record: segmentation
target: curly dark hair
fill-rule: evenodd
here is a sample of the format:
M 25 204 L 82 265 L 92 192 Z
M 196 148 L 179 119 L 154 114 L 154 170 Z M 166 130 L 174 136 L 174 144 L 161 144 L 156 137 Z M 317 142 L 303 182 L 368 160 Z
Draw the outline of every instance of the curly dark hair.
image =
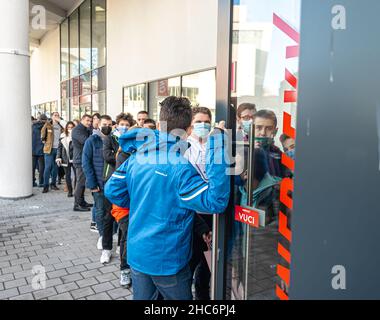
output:
M 136 122 L 133 117 L 132 114 L 122 112 L 124 113 L 119 114 L 116 118 L 116 123 L 118 126 L 120 122 L 123 121 L 128 121 L 131 127 L 135 125 L 136 123 Z
M 191 103 L 189 99 L 184 97 L 180 97 L 170 96 L 160 103 L 161 108 L 160 117 L 160 122 L 166 122 L 167 126 L 167 132 L 169 133 L 173 130 L 178 129 L 187 130 L 191 125 L 193 115 L 192 114 L 192 108 Z

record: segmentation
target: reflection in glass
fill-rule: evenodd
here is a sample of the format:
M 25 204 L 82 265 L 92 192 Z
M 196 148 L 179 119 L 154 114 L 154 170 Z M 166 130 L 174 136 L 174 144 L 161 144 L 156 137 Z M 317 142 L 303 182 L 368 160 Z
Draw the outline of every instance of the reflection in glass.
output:
M 61 25 L 61 34 L 60 36 L 61 40 L 61 80 L 65 80 L 69 78 L 69 19 L 66 19 Z
M 173 78 L 156 81 L 149 84 L 149 98 L 150 114 L 150 118 L 158 121 L 159 119 L 160 107 L 159 103 L 163 101 L 166 97 L 173 96 L 181 96 L 181 77 L 176 77 L 178 78 Z
M 71 108 L 71 119 L 74 120 L 80 120 L 81 116 L 80 118 L 79 100 L 78 98 L 74 98 L 70 100 Z
M 106 110 L 106 92 L 98 92 L 100 93 L 93 94 L 92 100 L 93 102 L 93 113 L 97 112 L 101 114 L 105 114 Z
M 92 11 L 92 68 L 98 68 L 105 65 L 106 61 L 106 0 L 93 0 Z
M 68 120 L 70 117 L 70 110 L 69 99 L 62 99 L 61 102 L 61 117 L 66 120 Z
M 213 115 L 213 121 L 215 121 L 215 115 L 216 93 L 216 75 L 215 70 L 211 70 L 202 72 L 184 76 L 182 78 L 182 96 L 189 98 L 193 106 L 198 106 L 206 107 L 210 109 Z
M 79 39 L 78 35 L 79 31 L 79 25 L 78 20 L 79 16 L 78 14 L 78 10 L 77 10 L 69 17 L 70 23 L 70 77 L 78 76 L 79 72 Z
M 91 73 L 88 73 L 81 76 L 80 77 L 80 95 L 86 95 L 91 93 Z
M 281 180 L 288 175 L 281 162 L 283 147 L 280 141 L 280 136 L 283 131 L 283 117 L 284 109 L 291 113 L 295 120 L 296 103 L 284 103 L 284 90 L 293 90 L 285 80 L 285 69 L 289 70 L 292 74 L 297 75 L 298 69 L 298 58 L 286 59 L 286 48 L 297 44 L 274 25 L 274 15 L 281 17 L 294 29 L 299 30 L 300 18 L 300 0 L 269 0 L 264 2 L 257 0 L 242 0 L 234 5 L 233 16 L 231 95 L 232 101 L 236 108 L 244 103 L 256 104 L 257 112 L 254 119 L 256 142 L 255 147 L 246 141 L 240 141 L 244 146 L 244 152 L 237 166 L 247 168 L 248 148 L 254 148 L 253 206 L 265 212 L 265 226 L 257 229 L 233 220 L 233 217 L 229 217 L 227 264 L 227 299 L 237 300 L 244 299 L 277 299 L 275 289 L 277 284 L 281 289 L 286 289 L 286 285 L 277 275 L 277 266 L 281 259 L 277 252 L 278 244 L 283 240 L 278 231 L 278 219 L 280 207 L 279 194 Z M 244 185 L 235 186 L 235 205 L 247 205 L 247 180 Z M 246 125 L 241 118 L 237 120 L 237 132 L 243 132 Z M 290 214 L 281 208 L 287 216 L 290 222 Z M 290 244 L 282 243 L 287 250 Z M 289 268 L 287 263 L 281 264 Z
M 92 72 L 92 91 L 94 92 L 98 91 L 102 91 L 106 89 L 106 68 L 104 67 L 97 69 Z
M 143 111 L 147 111 L 146 98 L 147 100 L 146 93 L 146 84 L 142 84 L 138 85 L 124 88 L 124 92 L 123 107 L 124 112 L 128 112 L 132 114 L 135 119 L 137 119 L 138 112 Z
M 91 70 L 91 0 L 86 0 L 80 7 L 80 74 L 85 73 Z

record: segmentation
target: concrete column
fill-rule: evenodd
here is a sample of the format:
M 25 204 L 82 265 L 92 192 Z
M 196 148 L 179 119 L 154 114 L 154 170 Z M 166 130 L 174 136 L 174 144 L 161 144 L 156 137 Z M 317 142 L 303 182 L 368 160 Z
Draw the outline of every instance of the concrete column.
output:
M 31 139 L 31 114 L 30 79 L 29 34 L 29 0 L 1 0 L 0 11 L 0 198 L 18 199 L 32 196 L 32 162 Z

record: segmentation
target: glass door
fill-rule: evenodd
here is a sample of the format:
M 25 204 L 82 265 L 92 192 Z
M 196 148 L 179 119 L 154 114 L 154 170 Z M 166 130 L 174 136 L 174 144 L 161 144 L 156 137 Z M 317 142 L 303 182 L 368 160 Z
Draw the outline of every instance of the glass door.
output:
M 286 298 L 289 284 L 290 239 L 283 230 L 290 230 L 291 208 L 284 207 L 282 190 L 284 183 L 293 176 L 296 114 L 300 15 L 300 0 L 234 0 L 232 20 L 231 67 L 230 78 L 231 86 L 230 97 L 236 113 L 236 173 L 233 198 L 236 209 L 228 214 L 225 225 L 226 240 L 225 256 L 225 298 L 233 300 L 260 300 Z M 286 193 L 285 199 L 291 198 L 291 193 Z

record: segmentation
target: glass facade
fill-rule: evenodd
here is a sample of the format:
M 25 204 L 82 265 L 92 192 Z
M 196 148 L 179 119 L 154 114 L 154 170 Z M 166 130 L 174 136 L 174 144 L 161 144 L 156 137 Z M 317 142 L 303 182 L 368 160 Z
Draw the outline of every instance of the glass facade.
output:
M 61 37 L 61 111 L 63 119 L 80 119 L 84 114 L 96 112 L 105 113 L 106 109 L 106 4 L 106 0 L 85 0 L 61 25 L 60 33 Z
M 284 158 L 290 163 L 295 147 L 294 137 L 282 135 L 286 132 L 285 123 L 295 128 L 298 67 L 298 44 L 295 40 L 300 26 L 300 0 L 272 0 L 266 1 L 252 0 L 246 1 L 242 0 L 234 6 L 233 13 L 231 77 L 231 102 L 237 109 L 237 144 L 241 145 L 240 160 L 237 156 L 237 165 L 245 175 L 244 185 L 235 187 L 235 214 L 230 215 L 226 225 L 228 237 L 226 276 L 226 298 L 233 300 L 260 300 L 277 299 L 288 292 L 288 283 L 286 273 L 289 268 L 289 261 L 286 257 L 290 249 L 290 242 L 280 233 L 280 228 L 290 228 L 291 210 L 282 206 L 280 199 L 282 181 L 291 179 L 293 172 L 284 165 Z M 249 225 L 237 217 L 236 212 L 241 212 L 238 207 L 251 207 L 256 213 L 257 225 Z M 251 114 L 243 107 L 255 105 L 255 109 Z M 247 130 L 247 119 L 252 121 Z M 285 122 L 286 118 L 292 119 L 291 123 Z
M 36 118 L 38 118 L 41 114 L 45 114 L 48 116 L 46 117 L 51 117 L 51 114 L 58 111 L 58 101 L 53 101 L 51 102 L 43 103 L 38 105 L 32 106 L 32 116 Z
M 148 111 L 151 119 L 158 120 L 159 118 L 160 103 L 167 97 L 172 95 L 188 97 L 194 106 L 202 106 L 207 107 L 212 111 L 214 121 L 215 119 L 216 89 L 216 73 L 215 69 L 209 70 L 155 81 L 126 87 L 123 90 L 123 111 L 131 113 L 136 118 L 138 111 Z

